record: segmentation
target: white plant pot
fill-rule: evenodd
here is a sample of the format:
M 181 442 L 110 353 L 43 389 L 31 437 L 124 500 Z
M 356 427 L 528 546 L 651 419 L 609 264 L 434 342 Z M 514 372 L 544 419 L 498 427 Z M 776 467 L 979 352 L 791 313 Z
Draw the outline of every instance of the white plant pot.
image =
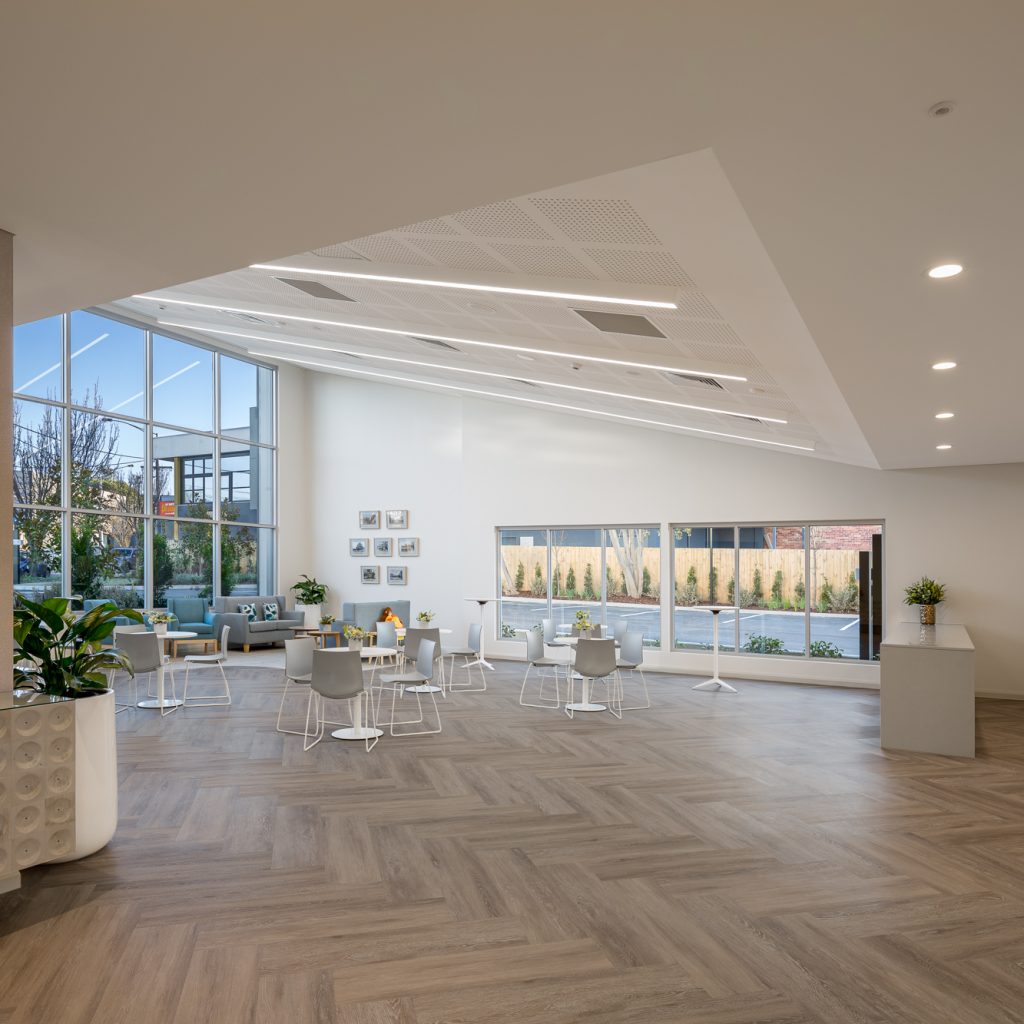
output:
M 319 605 L 308 605 L 297 603 L 294 610 L 303 612 L 304 618 L 303 625 L 307 628 L 315 628 L 318 626 L 321 609 Z
M 355 651 L 361 651 L 363 646 L 363 638 L 348 638 L 348 649 Z
M 158 635 L 162 635 L 167 633 L 168 629 L 168 623 L 154 623 L 153 628 L 154 632 Z
M 52 862 L 60 863 L 81 859 L 101 850 L 115 835 L 118 818 L 117 757 L 115 719 L 115 697 L 112 689 L 99 696 L 80 698 L 75 701 L 75 814 L 76 844 L 73 852 Z

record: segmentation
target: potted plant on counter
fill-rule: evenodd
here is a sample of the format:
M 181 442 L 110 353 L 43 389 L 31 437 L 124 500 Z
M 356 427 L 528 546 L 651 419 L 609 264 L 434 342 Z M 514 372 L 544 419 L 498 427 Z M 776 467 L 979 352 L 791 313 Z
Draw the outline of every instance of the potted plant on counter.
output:
M 347 641 L 348 649 L 358 651 L 362 649 L 365 636 L 366 636 L 365 630 L 360 627 L 352 625 L 346 625 L 343 629 L 343 633 Z
M 132 664 L 123 651 L 103 644 L 111 638 L 119 617 L 138 624 L 144 620 L 137 610 L 116 608 L 112 603 L 94 608 L 79 617 L 71 610 L 68 598 L 53 598 L 37 603 L 16 595 L 13 613 L 14 685 L 54 697 L 75 699 L 75 801 L 76 843 L 74 851 L 60 860 L 75 860 L 102 849 L 113 836 L 117 823 L 117 771 L 114 691 L 108 688 L 108 672 L 120 669 L 134 675 Z
M 319 624 L 322 631 L 328 631 L 335 620 L 333 615 L 329 614 L 324 614 L 319 617 Z
M 296 595 L 296 610 L 304 612 L 304 623 L 307 627 L 311 627 L 317 622 L 320 615 L 322 605 L 326 599 L 328 587 L 315 579 L 303 574 L 300 580 L 290 588 Z
M 920 606 L 920 621 L 922 625 L 934 625 L 936 620 L 936 606 L 944 601 L 945 595 L 945 586 L 928 577 L 923 578 L 905 588 L 905 604 Z
M 435 612 L 428 610 L 419 612 L 416 619 L 421 628 L 429 628 L 431 623 L 435 617 Z

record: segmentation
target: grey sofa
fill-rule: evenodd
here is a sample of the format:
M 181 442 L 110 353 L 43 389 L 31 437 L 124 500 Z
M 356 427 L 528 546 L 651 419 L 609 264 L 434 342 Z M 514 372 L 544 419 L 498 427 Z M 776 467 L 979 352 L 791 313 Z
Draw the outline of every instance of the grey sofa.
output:
M 303 612 L 287 611 L 286 598 L 281 595 L 247 597 L 234 596 L 214 598 L 213 635 L 218 637 L 224 625 L 230 626 L 229 646 L 240 646 L 247 652 L 251 645 L 279 643 L 294 637 L 295 633 L 288 625 L 303 625 Z M 269 601 L 277 602 L 279 612 L 279 621 L 263 622 L 263 604 Z M 237 610 L 240 604 L 255 604 L 258 620 L 250 623 L 247 616 Z
M 409 626 L 410 610 L 411 606 L 409 600 L 400 600 L 387 602 L 378 600 L 370 602 L 346 602 L 342 604 L 341 626 L 348 625 L 356 626 L 367 631 L 375 631 L 375 626 L 377 622 L 382 620 L 382 612 L 385 607 L 390 607 L 393 613 L 399 617 L 404 625 Z

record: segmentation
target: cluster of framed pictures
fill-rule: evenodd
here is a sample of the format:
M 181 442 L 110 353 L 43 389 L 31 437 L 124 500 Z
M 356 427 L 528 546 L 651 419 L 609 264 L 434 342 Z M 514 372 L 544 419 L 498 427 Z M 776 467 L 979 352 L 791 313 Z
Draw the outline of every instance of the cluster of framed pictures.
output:
M 378 558 L 405 557 L 417 557 L 420 553 L 420 539 L 416 537 L 401 537 L 395 538 L 386 536 L 372 538 L 372 554 Z M 388 530 L 405 530 L 409 528 L 409 510 L 387 510 L 384 514 L 384 523 Z M 408 568 L 404 565 L 386 566 L 386 582 L 390 585 L 406 585 L 408 581 Z M 371 539 L 366 537 L 350 538 L 350 556 L 355 557 L 369 557 L 371 550 Z M 360 511 L 358 517 L 360 529 L 380 529 L 382 523 L 380 511 Z M 381 567 L 377 565 L 363 565 L 360 572 L 360 579 L 363 584 L 379 584 L 381 580 Z

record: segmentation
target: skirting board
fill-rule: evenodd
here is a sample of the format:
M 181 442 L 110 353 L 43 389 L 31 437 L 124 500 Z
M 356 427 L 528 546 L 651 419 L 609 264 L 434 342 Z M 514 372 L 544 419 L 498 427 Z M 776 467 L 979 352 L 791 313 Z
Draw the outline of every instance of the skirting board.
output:
M 19 871 L 13 875 L 0 877 L 0 894 L 1 894 L 21 888 L 21 875 Z

